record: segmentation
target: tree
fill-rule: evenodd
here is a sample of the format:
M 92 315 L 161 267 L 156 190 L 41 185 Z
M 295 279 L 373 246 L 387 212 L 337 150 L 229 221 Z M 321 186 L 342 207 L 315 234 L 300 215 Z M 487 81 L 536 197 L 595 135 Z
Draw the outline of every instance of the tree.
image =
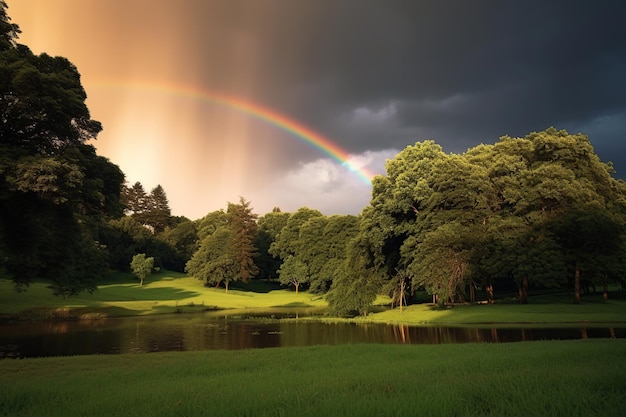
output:
M 347 317 L 359 315 L 367 315 L 369 309 L 386 281 L 386 277 L 381 268 L 376 267 L 371 263 L 375 260 L 371 253 L 372 249 L 367 238 L 363 234 L 359 234 L 347 245 L 348 251 L 347 258 L 336 271 L 331 287 L 325 298 L 329 305 L 330 314 Z
M 208 284 L 224 284 L 227 292 L 230 282 L 241 280 L 245 282 L 259 273 L 254 261 L 256 250 L 254 243 L 257 228 L 256 217 L 252 212 L 250 205 L 244 198 L 240 198 L 240 204 L 228 203 L 228 209 L 226 213 L 222 211 L 211 213 L 199 222 L 199 236 L 204 236 L 198 249 L 187 263 L 185 270 L 192 275 Z
M 612 263 L 619 259 L 623 248 L 622 240 L 623 227 L 618 220 L 611 216 L 607 210 L 602 207 L 587 204 L 583 206 L 573 209 L 553 220 L 548 227 L 554 232 L 566 259 L 573 268 L 574 303 L 578 305 L 581 301 L 581 280 L 592 284 L 596 282 L 604 284 L 606 292 L 606 280 L 612 268 Z
M 523 138 L 502 137 L 496 145 L 480 145 L 460 155 L 446 154 L 432 141 L 419 142 L 406 148 L 386 164 L 387 175 L 374 178 L 371 203 L 362 212 L 357 242 L 358 251 L 351 250 L 349 268 L 379 284 L 378 291 L 395 288 L 394 279 L 398 270 L 411 274 L 413 287 L 420 286 L 446 299 L 463 296 L 468 288 L 471 299 L 474 286 L 482 284 L 492 296 L 494 279 L 515 280 L 519 286 L 521 303 L 527 302 L 529 285 L 554 288 L 568 282 L 568 274 L 572 273 L 576 293 L 582 271 L 576 272 L 585 258 L 581 249 L 595 241 L 594 234 L 580 223 L 584 218 L 577 213 L 578 223 L 568 215 L 584 202 L 615 218 L 612 228 L 620 232 L 605 234 L 610 243 L 598 244 L 597 260 L 602 252 L 617 254 L 623 246 L 624 202 L 623 184 L 611 178 L 611 165 L 600 162 L 586 135 L 576 135 L 550 128 L 543 132 L 532 133 Z M 334 283 L 328 298 L 332 309 L 345 312 L 350 303 L 341 298 L 338 288 L 348 289 L 356 299 L 371 299 L 371 290 L 357 279 L 343 278 Z M 610 223 L 596 216 L 593 223 L 601 231 Z M 579 234 L 575 239 L 564 232 Z M 609 276 L 608 269 L 598 275 Z M 615 271 L 619 262 L 609 269 Z
M 158 238 L 175 250 L 174 258 L 167 263 L 164 262 L 164 267 L 177 271 L 183 272 L 187 261 L 191 258 L 199 246 L 197 229 L 196 228 L 196 222 L 184 218 L 179 220 L 173 228 L 166 229 Z
M 424 235 L 423 241 L 418 245 L 414 259 L 408 268 L 415 280 L 414 287 L 422 286 L 436 296 L 440 305 L 448 301 L 454 302 L 459 294 L 462 294 L 470 278 L 474 251 L 477 246 L 475 236 L 472 229 L 457 222 L 442 225 Z
M 196 227 L 198 234 L 198 239 L 201 241 L 219 229 L 220 227 L 228 225 L 228 217 L 224 210 L 216 210 L 218 211 L 211 212 L 202 218 L 196 221 Z
M 293 256 L 288 256 L 278 271 L 279 273 L 279 280 L 281 284 L 288 285 L 293 285 L 295 288 L 296 295 L 298 294 L 300 285 L 309 281 L 310 279 L 310 274 L 307 265 L 297 259 Z
M 165 191 L 161 185 L 158 185 L 152 189 L 148 197 L 148 207 L 144 216 L 144 220 L 147 225 L 151 226 L 155 234 L 161 233 L 169 226 L 171 217 L 171 212 Z
M 231 249 L 232 249 L 238 277 L 245 283 L 260 271 L 254 260 L 258 253 L 254 243 L 258 227 L 256 221 L 257 215 L 253 213 L 248 201 L 241 197 L 239 204 L 228 203 L 227 215 L 230 229 L 231 229 Z
M 312 217 L 303 224 L 300 229 L 299 238 L 295 247 L 296 251 L 294 256 L 308 267 L 310 277 L 308 281 L 309 289 L 312 293 L 323 294 L 329 290 L 336 273 L 347 257 L 347 246 L 358 230 L 358 217 L 349 215 L 344 216 L 338 215 L 328 217 L 322 216 Z
M 149 208 L 148 196 L 142 184 L 138 180 L 130 187 L 124 186 L 122 192 L 122 201 L 125 207 L 126 213 L 130 215 L 142 223 L 144 222 L 144 216 Z
M 132 273 L 138 278 L 140 282 L 141 287 L 145 278 L 149 276 L 152 272 L 154 265 L 154 257 L 146 257 L 145 253 L 141 253 L 133 256 L 130 266 Z
M 271 245 L 276 241 L 278 236 L 286 224 L 290 216 L 290 213 L 280 212 L 280 209 L 275 208 L 272 212 L 266 214 L 259 218 L 257 233 L 255 241 L 255 246 L 257 247 L 259 255 L 256 262 L 259 268 L 259 277 L 269 279 L 276 276 L 277 272 L 280 267 L 282 262 L 280 258 L 272 256 L 269 252 Z
M 124 187 L 124 174 L 119 167 L 106 158 L 96 154 L 95 148 L 91 145 L 82 144 L 68 149 L 61 156 L 62 161 L 78 167 L 82 175 L 82 180 L 72 195 L 78 213 L 84 216 L 95 217 L 102 219 L 117 218 L 123 216 L 123 207 L 121 201 L 121 194 Z
M 11 23 L 11 18 L 7 15 L 6 10 L 8 7 L 5 1 L 0 1 L 0 51 L 4 51 L 12 49 L 16 46 L 16 42 L 21 32 L 18 25 Z
M 124 176 L 120 169 L 105 158 L 98 156 L 93 146 L 85 142 L 96 138 L 101 129 L 100 123 L 91 119 L 85 102 L 86 94 L 80 82 L 80 75 L 74 65 L 63 57 L 52 57 L 46 54 L 34 55 L 27 47 L 16 42 L 19 29 L 6 15 L 6 3 L 0 1 L 0 212 L 0 250 L 3 254 L 2 261 L 18 286 L 27 285 L 34 277 L 49 278 L 55 293 L 66 295 L 96 288 L 97 281 L 112 267 L 127 269 L 135 246 L 158 246 L 151 242 L 141 242 L 131 239 L 128 246 L 120 249 L 121 236 L 110 225 L 123 214 L 120 199 Z M 161 247 L 159 253 L 167 252 Z
M 280 257 L 284 261 L 287 257 L 296 253 L 296 247 L 298 244 L 300 229 L 306 221 L 313 217 L 320 217 L 324 215 L 317 210 L 310 209 L 306 207 L 302 207 L 290 215 L 286 224 L 281 230 L 275 242 L 271 244 L 269 251 L 270 254 L 276 257 Z
M 585 257 L 581 252 L 582 242 L 598 242 L 593 227 L 584 227 L 579 220 L 586 218 L 580 213 L 587 210 L 582 207 L 593 207 L 591 217 L 595 217 L 594 223 L 619 199 L 615 180 L 611 178 L 612 166 L 601 162 L 595 153 L 587 136 L 580 134 L 572 135 L 563 130 L 550 128 L 542 132 L 534 132 L 519 140 L 531 152 L 526 152 L 528 169 L 521 174 L 520 188 L 524 191 L 512 194 L 516 196 L 513 214 L 519 217 L 525 218 L 525 224 L 537 232 L 542 239 L 535 242 L 550 243 L 559 253 L 559 258 L 570 265 L 573 272 L 574 301 L 580 303 L 580 264 Z M 619 233 L 613 234 L 607 233 L 605 244 L 599 246 L 615 248 L 619 246 Z M 506 137 L 501 140 L 504 145 L 514 140 Z M 595 225 L 601 227 L 600 222 Z M 566 272 L 564 268 L 561 274 Z
M 91 119 L 89 111 L 85 103 L 86 94 L 80 82 L 80 76 L 75 66 L 64 57 L 52 57 L 44 53 L 36 57 L 25 45 L 16 45 L 0 51 L 0 131 L 0 144 L 19 147 L 30 153 L 37 153 L 51 156 L 66 148 L 78 145 L 95 138 L 102 128 L 100 123 Z
M 236 253 L 232 245 L 232 232 L 230 228 L 226 227 L 220 227 L 212 234 L 207 236 L 202 242 L 199 249 L 194 254 L 191 259 L 187 262 L 185 270 L 191 275 L 203 281 L 208 285 L 213 285 L 218 286 L 223 283 L 228 294 L 229 283 L 237 279 L 238 269 L 238 265 L 236 261 Z
M 95 154 L 95 149 L 84 142 L 96 138 L 101 129 L 100 123 L 92 119 L 85 103 L 86 95 L 80 81 L 80 75 L 73 64 L 63 57 L 52 57 L 46 54 L 34 55 L 27 47 L 16 42 L 19 29 L 6 15 L 6 2 L 0 2 L 0 213 L 0 250 L 3 254 L 2 261 L 18 287 L 26 286 L 34 277 L 49 278 L 55 293 L 65 295 L 95 289 L 97 281 L 108 271 L 106 263 L 107 251 L 98 241 L 101 228 L 106 221 L 120 215 L 119 192 L 124 176 L 117 166 Z

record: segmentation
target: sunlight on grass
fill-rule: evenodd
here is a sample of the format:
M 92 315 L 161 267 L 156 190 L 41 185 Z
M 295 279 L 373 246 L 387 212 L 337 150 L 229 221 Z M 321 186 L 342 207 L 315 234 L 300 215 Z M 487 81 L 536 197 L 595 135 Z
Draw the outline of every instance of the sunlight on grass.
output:
M 389 323 L 447 325 L 460 324 L 522 323 L 589 323 L 626 322 L 626 317 L 624 313 L 625 303 L 621 301 L 610 300 L 599 303 L 590 302 L 579 305 L 571 304 L 569 295 L 552 299 L 553 304 L 501 304 L 487 305 L 469 304 L 439 309 L 429 304 L 419 304 L 405 307 L 401 313 L 399 308 L 371 314 L 366 318 L 370 321 Z
M 45 282 L 36 282 L 30 285 L 25 292 L 19 293 L 14 291 L 12 282 L 7 279 L 0 279 L 0 313 L 7 315 L 19 314 L 36 309 L 56 309 L 60 308 L 88 310 L 101 309 L 112 315 L 138 315 L 168 313 L 192 310 L 219 309 L 270 308 L 287 306 L 310 307 L 324 307 L 328 304 L 320 297 L 311 295 L 307 292 L 301 292 L 297 295 L 291 289 L 276 289 L 265 292 L 254 292 L 242 289 L 233 288 L 226 293 L 224 289 L 207 287 L 201 281 L 183 274 L 164 271 L 146 278 L 142 287 L 130 274 L 116 273 L 112 275 L 109 281 L 99 286 L 97 291 L 92 294 L 84 293 L 69 298 L 55 297 Z M 263 284 L 254 284 L 258 287 Z
M 320 308 L 325 308 L 327 304 L 322 296 L 302 292 L 298 293 L 274 283 L 255 281 L 247 284 L 237 283 L 226 293 L 223 288 L 205 287 L 202 281 L 181 273 L 163 271 L 147 278 L 142 286 L 128 273 L 114 273 L 92 294 L 84 293 L 68 298 L 54 296 L 47 283 L 42 281 L 34 282 L 25 292 L 19 293 L 14 291 L 12 282 L 6 277 L 0 278 L 0 316 L 17 316 L 26 319 L 47 319 L 160 314 L 169 313 L 189 313 L 220 309 L 233 309 Z M 625 300 L 604 300 L 598 295 L 590 295 L 579 305 L 572 304 L 570 294 L 552 295 L 531 297 L 531 302 L 526 305 L 502 302 L 491 305 L 470 304 L 438 309 L 430 304 L 417 304 L 402 308 L 384 309 L 390 302 L 389 297 L 379 296 L 375 302 L 375 312 L 365 317 L 357 317 L 353 319 L 325 319 L 339 321 L 372 322 L 417 325 L 455 325 L 459 324 L 520 323 L 626 323 Z

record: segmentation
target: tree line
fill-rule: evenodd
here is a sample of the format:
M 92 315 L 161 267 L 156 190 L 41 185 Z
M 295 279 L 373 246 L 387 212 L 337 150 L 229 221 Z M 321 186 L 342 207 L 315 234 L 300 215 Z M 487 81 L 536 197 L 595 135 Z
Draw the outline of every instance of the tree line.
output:
M 32 54 L 28 47 L 17 43 L 20 28 L 9 20 L 6 3 L 0 2 L 0 266 L 21 290 L 36 278 L 49 279 L 55 293 L 66 296 L 95 289 L 111 270 L 130 270 L 134 258 L 141 253 L 156 267 L 184 271 L 210 285 L 229 288 L 230 283 L 255 279 L 276 280 L 298 291 L 305 289 L 328 300 L 331 312 L 338 315 L 366 314 L 378 294 L 390 295 L 395 305 L 411 302 L 417 291 L 426 291 L 440 305 L 484 297 L 490 303 L 502 289 L 517 289 L 521 303 L 526 301 L 532 288 L 570 288 L 577 303 L 582 291 L 598 287 L 607 295 L 609 284 L 625 284 L 626 259 L 626 183 L 613 177 L 612 164 L 600 161 L 587 137 L 552 128 L 519 138 L 504 136 L 496 144 L 475 146 L 462 154 L 445 153 L 434 141 L 416 142 L 387 162 L 386 173 L 373 179 L 371 201 L 359 215 L 327 215 L 305 206 L 290 214 L 277 208 L 259 217 L 245 198 L 196 220 L 172 216 L 165 190 L 159 184 L 148 193 L 139 181 L 128 187 L 123 171 L 88 144 L 103 128 L 90 117 L 78 71 L 66 58 Z
M 256 219 L 244 198 L 239 205 L 229 204 L 227 212 L 215 212 L 198 221 L 199 247 L 185 267 L 187 272 L 213 285 L 225 285 L 232 281 L 254 277 L 274 277 L 297 291 L 304 287 L 312 293 L 325 296 L 333 313 L 340 315 L 366 314 L 378 294 L 389 295 L 397 306 L 409 302 L 417 291 L 426 291 L 439 305 L 481 299 L 493 304 L 498 291 L 517 291 L 520 302 L 527 303 L 530 289 L 552 288 L 572 291 L 574 303 L 581 301 L 581 292 L 601 289 L 606 298 L 610 284 L 626 285 L 626 183 L 613 177 L 613 165 L 600 161 L 586 135 L 551 128 L 519 138 L 504 136 L 496 144 L 475 146 L 462 154 L 447 154 L 433 141 L 419 142 L 404 149 L 386 164 L 386 174 L 374 178 L 371 202 L 359 216 L 326 216 L 318 211 L 304 207 L 293 213 L 284 213 L 277 209 Z

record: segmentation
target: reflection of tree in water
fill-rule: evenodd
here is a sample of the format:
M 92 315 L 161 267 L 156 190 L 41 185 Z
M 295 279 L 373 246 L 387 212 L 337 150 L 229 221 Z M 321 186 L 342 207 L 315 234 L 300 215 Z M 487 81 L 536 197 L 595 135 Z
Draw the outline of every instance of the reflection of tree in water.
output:
M 495 343 L 539 340 L 599 338 L 626 338 L 626 328 L 571 327 L 567 328 L 425 327 L 414 327 L 403 325 L 340 323 L 328 323 L 300 320 L 243 319 L 223 316 L 209 319 L 195 315 L 170 317 L 110 319 L 87 322 L 22 323 L 0 325 L 0 351 L 19 352 L 19 356 L 31 357 L 167 351 L 258 348 L 366 343 L 391 344 Z

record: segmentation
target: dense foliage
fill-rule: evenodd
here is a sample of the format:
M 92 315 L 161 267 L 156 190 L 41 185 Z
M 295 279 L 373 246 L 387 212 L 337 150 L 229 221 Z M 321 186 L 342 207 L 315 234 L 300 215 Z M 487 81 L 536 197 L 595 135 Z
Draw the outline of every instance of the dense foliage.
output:
M 580 301 L 581 285 L 606 285 L 611 281 L 622 281 L 625 268 L 624 226 L 626 221 L 626 188 L 624 182 L 613 178 L 611 165 L 600 162 L 586 135 L 573 135 L 551 128 L 522 138 L 504 137 L 495 145 L 480 145 L 461 155 L 444 153 L 440 146 L 431 141 L 421 142 L 406 148 L 386 164 L 387 175 L 374 178 L 372 200 L 361 216 L 359 240 L 351 257 L 378 280 L 378 291 L 405 283 L 397 276 L 410 277 L 412 290 L 423 288 L 436 297 L 441 304 L 475 298 L 475 289 L 484 289 L 492 302 L 494 283 L 517 282 L 521 301 L 526 303 L 529 286 L 573 288 L 575 303 Z M 372 294 L 362 284 L 353 288 L 355 293 Z M 331 298 L 331 304 L 338 310 L 344 301 Z M 362 280 L 362 276 L 343 279 Z
M 123 178 L 122 172 L 105 158 L 96 155 L 94 148 L 85 142 L 95 138 L 101 129 L 100 123 L 91 119 L 85 103 L 86 96 L 77 70 L 67 59 L 44 54 L 34 55 L 27 47 L 16 42 L 19 28 L 11 23 L 6 13 L 6 3 L 0 2 L 0 213 L 0 262 L 9 271 L 20 288 L 36 277 L 50 278 L 55 293 L 67 295 L 83 290 L 94 290 L 99 278 L 107 273 L 107 253 L 98 240 L 99 227 L 105 219 L 120 215 L 119 195 Z
M 172 219 L 164 189 L 159 185 L 141 202 L 146 206 L 135 216 L 136 207 L 129 204 L 122 171 L 107 159 L 97 155 L 94 147 L 86 142 L 95 139 L 102 128 L 99 122 L 92 120 L 85 102 L 86 96 L 76 67 L 65 58 L 33 54 L 28 47 L 17 43 L 19 27 L 9 21 L 6 3 L 0 2 L 0 268 L 11 275 L 18 289 L 22 289 L 36 278 L 48 278 L 55 293 L 68 296 L 84 290 L 93 291 L 99 280 L 112 269 L 128 270 L 133 255 L 140 252 L 151 253 L 159 265 L 181 270 L 195 247 L 195 232 L 190 245 L 186 225 L 176 229 L 187 219 Z M 124 217 L 124 211 L 132 211 L 134 216 Z
M 203 229 L 204 236 L 198 249 L 187 263 L 186 271 L 209 284 L 219 285 L 224 284 L 227 291 L 230 282 L 241 280 L 245 282 L 258 274 L 259 269 L 254 260 L 257 254 L 254 242 L 257 231 L 256 215 L 252 213 L 251 204 L 241 197 L 239 204 L 229 203 L 227 213 L 220 212 L 208 215 L 204 222 L 208 224 Z M 216 223 L 211 222 L 214 218 Z

